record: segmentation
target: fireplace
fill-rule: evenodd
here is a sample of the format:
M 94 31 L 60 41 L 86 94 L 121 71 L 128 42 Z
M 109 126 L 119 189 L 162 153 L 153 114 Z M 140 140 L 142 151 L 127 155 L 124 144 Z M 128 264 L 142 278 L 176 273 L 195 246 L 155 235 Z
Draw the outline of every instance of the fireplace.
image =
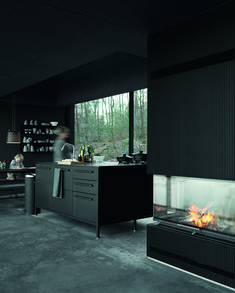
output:
M 204 179 L 180 177 L 171 177 L 154 175 L 153 216 L 154 222 L 148 225 L 147 232 L 147 255 L 152 258 L 172 265 L 225 285 L 235 288 L 235 181 Z
M 214 236 L 222 238 L 230 236 L 232 241 L 235 235 L 235 182 L 231 181 L 204 179 L 177 177 L 172 177 L 158 176 L 154 175 L 154 204 L 153 214 L 154 220 L 162 222 L 166 224 L 181 225 L 194 231 L 199 231 L 202 233 L 213 232 Z

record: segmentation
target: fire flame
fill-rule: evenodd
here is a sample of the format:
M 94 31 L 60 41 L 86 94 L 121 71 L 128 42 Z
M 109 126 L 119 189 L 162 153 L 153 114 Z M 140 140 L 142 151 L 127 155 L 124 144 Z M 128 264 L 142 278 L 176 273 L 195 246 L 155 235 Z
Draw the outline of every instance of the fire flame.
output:
M 157 212 L 159 212 L 167 209 L 165 208 L 167 207 L 161 207 L 163 206 L 157 205 L 155 204 L 154 206 Z
M 189 207 L 189 211 L 188 212 L 191 216 L 187 221 L 192 223 L 197 226 L 200 227 L 206 226 L 207 227 L 209 223 L 212 224 L 213 224 L 214 214 L 210 213 L 210 211 L 208 211 L 208 204 L 205 208 L 201 209 L 194 204 L 193 204 Z

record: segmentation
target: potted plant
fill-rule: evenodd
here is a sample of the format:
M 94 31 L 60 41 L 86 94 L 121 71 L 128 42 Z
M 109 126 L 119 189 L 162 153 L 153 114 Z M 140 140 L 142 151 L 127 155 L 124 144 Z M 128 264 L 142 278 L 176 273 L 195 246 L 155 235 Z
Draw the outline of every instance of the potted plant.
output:
M 103 162 L 104 158 L 104 155 L 103 157 L 101 153 L 96 153 L 95 152 L 94 157 L 95 162 L 100 162 L 98 163 Z
M 79 151 L 81 154 L 84 153 L 84 161 L 87 162 L 92 162 L 92 160 L 94 153 L 94 147 L 90 144 L 82 144 L 79 150 Z

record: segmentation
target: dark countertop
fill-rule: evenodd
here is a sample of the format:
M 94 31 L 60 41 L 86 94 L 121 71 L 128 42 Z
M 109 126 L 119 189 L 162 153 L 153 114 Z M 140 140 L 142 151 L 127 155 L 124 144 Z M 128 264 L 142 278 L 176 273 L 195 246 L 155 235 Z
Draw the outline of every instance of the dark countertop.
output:
M 87 167 L 112 167 L 117 166 L 121 167 L 125 166 L 145 166 L 148 164 L 138 164 L 134 163 L 126 164 L 119 164 L 119 162 L 112 162 L 104 161 L 106 162 L 98 163 L 90 163 L 78 164 L 70 165 L 64 164 L 60 164 L 53 162 L 45 162 L 37 163 L 37 165 L 49 165 L 61 167 L 70 167 L 74 168 Z

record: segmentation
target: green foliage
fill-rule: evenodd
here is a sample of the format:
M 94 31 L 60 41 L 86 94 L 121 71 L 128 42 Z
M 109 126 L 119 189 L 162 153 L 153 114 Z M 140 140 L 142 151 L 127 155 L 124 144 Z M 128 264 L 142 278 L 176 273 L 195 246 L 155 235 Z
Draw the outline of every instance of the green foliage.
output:
M 90 144 L 88 145 L 87 146 L 87 147 L 89 150 L 92 156 L 94 153 L 94 147 Z
M 83 149 L 88 153 L 88 148 L 90 151 L 92 156 L 94 153 L 94 147 L 90 144 L 82 144 L 79 150 L 79 153 L 81 153 Z
M 79 146 L 80 145 L 87 147 L 87 145 L 92 145 L 96 153 L 100 153 L 105 156 L 105 160 L 110 159 L 116 160 L 116 157 L 124 153 L 128 153 L 129 147 L 129 97 L 127 93 L 119 95 L 83 103 L 75 105 L 75 144 Z M 134 140 L 139 142 L 134 145 L 146 145 L 147 129 L 147 89 L 143 90 L 137 91 L 134 94 L 135 105 L 134 128 Z

